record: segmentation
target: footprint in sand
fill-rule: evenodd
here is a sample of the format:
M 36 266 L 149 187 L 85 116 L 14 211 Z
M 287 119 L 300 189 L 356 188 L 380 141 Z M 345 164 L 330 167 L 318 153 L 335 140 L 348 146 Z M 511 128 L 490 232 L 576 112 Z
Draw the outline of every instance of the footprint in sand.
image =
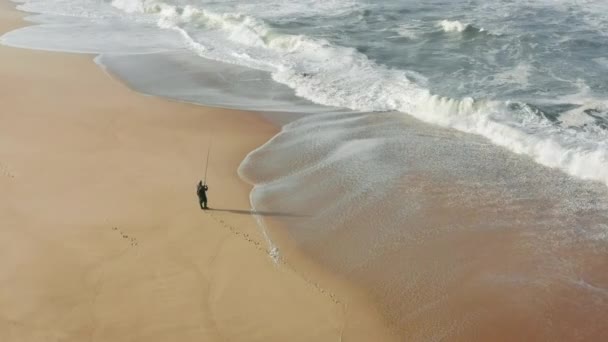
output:
M 9 178 L 15 178 L 15 176 L 8 168 L 5 164 L 1 163 L 0 164 L 0 175 L 2 175 Z
M 118 229 L 118 227 L 112 227 L 113 232 L 114 231 L 117 231 L 121 236 L 124 239 L 128 239 L 129 242 L 132 247 L 134 247 L 138 246 L 138 241 L 135 237 L 129 236 L 130 235 L 124 233 L 123 231 Z

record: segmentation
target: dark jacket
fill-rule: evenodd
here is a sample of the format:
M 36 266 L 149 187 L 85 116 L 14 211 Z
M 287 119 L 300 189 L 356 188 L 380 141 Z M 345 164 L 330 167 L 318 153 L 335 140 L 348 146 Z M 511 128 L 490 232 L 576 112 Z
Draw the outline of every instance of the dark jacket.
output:
M 197 186 L 197 193 L 198 197 L 202 200 L 206 200 L 207 199 L 206 194 L 207 189 L 208 191 L 208 186 L 206 185 L 202 185 L 200 182 Z

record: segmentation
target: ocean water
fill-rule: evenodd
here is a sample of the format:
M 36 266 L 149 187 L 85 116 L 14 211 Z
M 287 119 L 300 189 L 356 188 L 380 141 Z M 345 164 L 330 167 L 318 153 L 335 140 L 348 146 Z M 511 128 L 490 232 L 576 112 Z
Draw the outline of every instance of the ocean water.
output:
M 24 0 L 18 8 L 35 14 L 28 19 L 37 24 L 5 34 L 0 42 L 12 46 L 98 54 L 97 62 L 141 92 L 207 105 L 258 110 L 282 126 L 281 133 L 247 157 L 238 172 L 255 186 L 251 204 L 260 211 L 294 213 L 273 221 L 286 228 L 296 244 L 315 259 L 368 289 L 396 328 L 408 340 L 589 340 L 608 335 L 602 321 L 608 314 L 608 240 L 608 2 L 600 0 L 457 0 L 397 1 L 333 0 L 267 1 L 148 0 Z

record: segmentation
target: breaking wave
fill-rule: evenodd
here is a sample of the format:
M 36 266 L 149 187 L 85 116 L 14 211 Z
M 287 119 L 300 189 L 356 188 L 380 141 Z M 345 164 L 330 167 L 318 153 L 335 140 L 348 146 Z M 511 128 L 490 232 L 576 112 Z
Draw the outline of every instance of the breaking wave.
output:
M 181 7 L 154 0 L 113 0 L 112 5 L 129 13 L 142 13 L 155 16 L 159 27 L 179 31 L 191 49 L 203 57 L 271 72 L 274 80 L 292 88 L 297 95 L 323 105 L 348 108 L 357 111 L 399 111 L 413 116 L 423 121 L 486 137 L 495 144 L 517 153 L 528 155 L 540 164 L 559 169 L 573 176 L 608 184 L 608 135 L 605 130 L 581 126 L 562 126 L 539 109 L 525 103 L 471 98 L 454 99 L 433 94 L 420 81 L 423 77 L 413 72 L 389 68 L 377 63 L 355 49 L 336 45 L 324 40 L 301 35 L 283 34 L 274 30 L 262 20 L 238 13 L 218 13 L 191 6 Z M 476 28 L 458 21 L 443 20 L 438 24 L 445 32 L 462 32 Z

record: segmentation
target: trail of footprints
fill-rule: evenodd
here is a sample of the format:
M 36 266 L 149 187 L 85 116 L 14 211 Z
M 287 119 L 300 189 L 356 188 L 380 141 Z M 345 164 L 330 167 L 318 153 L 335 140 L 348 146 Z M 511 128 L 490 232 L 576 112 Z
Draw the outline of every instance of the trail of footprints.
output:
M 258 250 L 268 254 L 270 252 L 265 248 L 264 248 L 260 242 L 254 239 L 248 234 L 240 231 L 221 218 L 215 217 L 217 215 L 209 214 L 213 220 L 217 222 L 225 228 L 226 228 L 233 234 L 242 238 L 253 245 Z M 301 278 L 308 284 L 313 287 L 319 292 L 330 297 L 333 303 L 340 305 L 343 303 L 336 297 L 336 295 L 322 287 L 317 283 L 308 279 L 301 274 L 297 272 L 287 263 L 280 258 L 278 262 Z M 139 244 L 138 240 L 134 237 L 129 235 L 121 230 L 117 226 L 113 226 L 112 230 L 120 234 L 122 238 L 126 240 L 130 245 L 132 247 L 137 247 Z
M 131 247 L 137 247 L 138 245 L 138 240 L 134 237 L 130 236 L 121 230 L 117 229 L 119 228 L 115 226 L 111 228 L 113 229 L 111 230 L 118 232 L 124 240 L 125 238 L 129 243 Z
M 234 234 L 241 237 L 250 243 L 254 245 L 257 250 L 264 252 L 268 254 L 271 253 L 265 248 L 264 248 L 260 242 L 252 238 L 249 234 L 241 232 L 233 226 L 227 223 L 221 218 L 216 217 L 216 215 L 209 213 L 213 220 L 217 222 Z M 297 275 L 307 283 L 321 293 L 328 296 L 334 304 L 342 305 L 342 302 L 338 299 L 336 295 L 331 292 L 326 290 L 317 283 L 308 279 L 298 272 L 292 267 L 282 259 L 279 259 L 279 263 Z
M 240 231 L 235 228 L 224 221 L 223 219 L 219 218 L 212 214 L 209 214 L 213 219 L 224 227 L 228 229 L 234 234 L 238 236 L 243 236 L 241 237 L 250 243 L 252 243 L 258 250 L 266 252 L 266 249 L 262 247 L 262 244 L 258 241 L 253 239 L 249 234 L 240 232 Z

